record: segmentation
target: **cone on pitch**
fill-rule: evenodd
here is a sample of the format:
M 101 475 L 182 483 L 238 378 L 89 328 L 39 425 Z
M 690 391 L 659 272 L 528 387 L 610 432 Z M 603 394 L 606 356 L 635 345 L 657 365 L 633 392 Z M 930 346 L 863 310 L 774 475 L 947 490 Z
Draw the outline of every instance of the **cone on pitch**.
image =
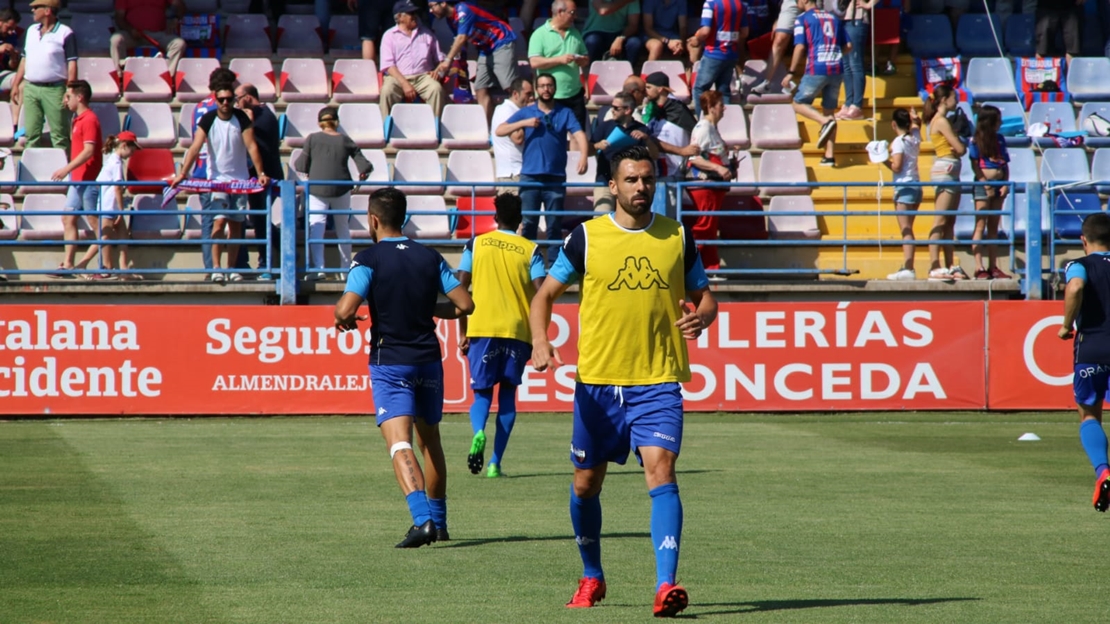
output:
M 1018 441 L 1039 441 L 1042 439 L 1034 433 L 1026 433 L 1022 435 L 1018 438 Z

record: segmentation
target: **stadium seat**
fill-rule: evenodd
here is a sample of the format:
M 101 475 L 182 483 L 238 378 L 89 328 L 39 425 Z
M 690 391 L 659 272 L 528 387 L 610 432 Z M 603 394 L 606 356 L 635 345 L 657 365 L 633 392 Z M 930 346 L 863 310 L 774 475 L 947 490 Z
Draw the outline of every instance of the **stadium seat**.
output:
M 719 239 L 724 240 L 766 240 L 768 236 L 767 225 L 763 210 L 763 200 L 757 196 L 726 195 L 721 206 L 721 211 L 751 212 L 753 216 L 724 215 L 720 217 L 719 226 Z
M 1110 59 L 1103 57 L 1093 58 L 1073 58 L 1068 66 L 1068 87 L 1073 100 L 1079 102 L 1102 101 L 1110 100 Z
M 333 58 L 361 58 L 362 43 L 358 31 L 358 17 L 353 15 L 333 15 L 330 24 L 330 46 L 329 55 Z
M 1027 110 L 1036 102 L 1069 102 L 1071 98 L 1067 87 L 1066 64 L 1065 59 L 1059 58 L 1016 58 L 1015 83 L 1020 94 L 1020 99 Z M 1058 91 L 1041 91 L 1043 84 L 1051 81 L 1057 83 Z
M 1021 118 L 1028 123 L 1032 123 L 1039 120 L 1030 116 L 1027 118 L 1023 105 L 1015 101 L 990 101 L 982 104 L 994 106 L 999 109 L 1003 118 Z M 1008 147 L 1029 147 L 1032 143 L 1032 137 L 1024 136 L 1009 136 L 1005 137 Z M 970 107 L 964 112 L 968 114 L 968 118 L 974 122 L 975 117 L 970 112 Z M 968 103 L 960 102 L 961 107 Z
M 447 186 L 447 194 L 458 197 L 476 195 L 494 195 L 496 190 L 493 184 L 495 177 L 493 160 L 489 150 L 454 150 L 449 153 L 446 168 L 446 181 L 451 182 L 489 182 L 489 186 Z
M 378 102 L 380 94 L 380 75 L 374 61 L 358 59 L 337 59 L 332 67 L 331 82 L 334 101 L 338 103 L 357 102 Z
M 1052 182 L 1059 184 L 1078 182 L 1085 182 L 1090 180 L 1090 170 L 1085 150 L 1081 148 L 1052 148 L 1043 150 L 1040 171 L 1040 180 L 1046 185 Z
M 674 60 L 658 60 L 654 61 L 645 61 L 641 70 L 642 78 L 658 71 L 668 75 L 673 96 L 685 103 L 689 103 L 691 98 L 691 91 L 688 84 L 687 86 L 685 69 L 682 61 Z
M 273 47 L 269 23 L 265 15 L 257 14 L 229 14 L 227 18 L 223 39 L 225 55 L 235 60 L 243 56 L 258 57 L 269 57 L 273 52 Z
M 339 131 L 347 135 L 361 148 L 380 148 L 385 146 L 384 123 L 381 117 L 381 112 L 378 104 L 360 103 L 346 103 L 339 106 Z
M 1068 132 L 1076 132 L 1076 121 L 1074 115 L 1074 108 L 1070 103 L 1044 102 L 1035 102 L 1029 112 L 1029 124 L 1040 122 L 1048 126 L 1053 133 Z M 1034 138 L 1034 143 L 1040 147 L 1058 147 L 1055 139 L 1047 137 Z
M 804 183 L 808 181 L 805 163 L 802 152 L 798 150 L 771 150 L 763 152 L 760 161 L 759 178 L 760 184 L 777 183 Z M 812 192 L 809 186 L 777 186 L 760 188 L 762 196 L 791 195 L 808 195 Z
M 610 104 L 614 95 L 621 91 L 624 80 L 632 73 L 632 65 L 627 61 L 596 61 L 591 64 L 588 75 L 589 97 L 590 102 L 597 105 Z
M 456 199 L 454 231 L 457 239 L 466 240 L 496 230 L 497 226 L 494 218 L 495 206 L 493 197 L 487 196 L 480 196 L 473 199 L 468 196 L 461 196 Z
M 925 57 L 938 57 L 953 56 L 957 53 L 953 41 L 951 23 L 946 15 L 913 15 L 911 25 L 907 35 L 906 42 L 913 56 L 920 58 Z
M 1031 149 L 1011 149 L 1010 154 L 1010 181 L 1025 183 L 1039 181 L 1035 152 Z M 1013 235 L 1015 239 L 1025 237 L 1028 212 L 1028 196 L 1025 191 L 1017 190 L 1015 194 L 1013 205 Z M 1003 230 L 1009 232 L 1011 218 L 1005 214 L 1000 222 Z M 1042 216 L 1042 231 L 1046 231 L 1050 223 L 1046 211 Z
M 367 185 L 355 187 L 354 194 L 369 194 L 381 188 L 390 181 L 390 168 L 384 151 L 377 149 L 361 149 L 362 153 L 373 166 L 373 170 L 366 180 L 368 182 L 381 182 L 383 185 Z M 352 179 L 358 180 L 358 170 L 353 160 L 348 160 L 349 169 Z
M 64 236 L 64 231 L 61 213 L 64 209 L 66 198 L 63 194 L 39 194 L 29 195 L 23 198 L 20 222 L 19 239 L 32 241 L 43 240 L 61 240 Z M 92 233 L 85 219 L 77 219 L 79 232 L 82 239 L 87 239 L 91 237 Z M 51 212 L 56 214 L 41 214 Z
M 130 181 L 168 181 L 177 173 L 171 149 L 143 149 L 135 153 L 127 162 L 126 179 Z M 133 194 L 156 194 L 160 196 L 163 191 L 164 187 L 160 185 L 132 185 L 127 188 Z
M 68 21 L 69 26 L 73 30 L 78 50 L 80 55 L 97 56 L 107 56 L 110 51 L 110 38 L 115 28 L 113 19 L 112 8 L 103 13 L 73 13 Z
M 19 169 L 17 160 L 8 148 L 0 150 L 0 193 L 12 194 L 16 192 L 16 188 L 15 183 L 18 177 Z
M 753 107 L 751 123 L 751 140 L 752 146 L 758 149 L 800 149 L 803 143 L 799 132 L 797 119 L 793 107 L 788 104 L 760 104 Z
M 221 66 L 220 60 L 213 58 L 182 58 L 179 63 L 174 77 L 175 83 L 176 99 L 183 103 L 193 103 L 203 101 L 209 94 L 208 84 L 210 73 Z
M 1005 27 L 1005 46 L 1009 55 L 1016 58 L 1031 57 L 1035 55 L 1035 15 L 1029 14 L 1013 14 L 1007 19 Z
M 489 149 L 490 143 L 490 130 L 485 112 L 479 104 L 449 104 L 444 107 L 440 120 L 442 147 L 450 150 L 455 149 Z
M 178 115 L 176 127 L 177 131 L 178 145 L 183 148 L 187 149 L 192 145 L 193 129 L 193 118 L 196 106 L 195 102 L 182 105 Z
M 125 128 L 135 133 L 141 147 L 146 148 L 171 148 L 176 145 L 177 137 L 177 128 L 170 105 L 164 102 L 137 102 L 130 106 L 125 123 Z
M 967 13 L 960 17 L 956 32 L 956 45 L 961 55 L 965 57 L 988 56 L 999 56 L 1000 52 L 995 43 L 995 37 L 992 33 L 992 24 L 993 22 L 993 31 L 1001 42 L 1005 33 L 1001 19 L 995 14 L 989 15 Z
M 749 137 L 746 116 L 742 106 L 733 104 L 727 104 L 723 115 L 717 126 L 719 132 L 726 145 L 731 149 L 747 150 L 751 145 Z
M 0 240 L 13 240 L 18 236 L 20 223 L 20 212 L 15 211 L 15 199 L 9 194 L 2 194 L 0 197 Z
M 371 239 L 371 233 L 369 228 L 368 209 L 369 198 L 368 195 L 358 195 L 352 194 L 350 202 L 350 210 L 359 211 L 359 214 L 351 215 L 348 223 L 351 239 Z
M 69 163 L 65 150 L 58 148 L 25 148 L 22 154 L 19 163 L 18 181 L 23 182 L 50 182 L 53 173 L 63 168 Z M 32 186 L 20 186 L 20 193 L 66 193 L 68 187 L 64 185 Z
M 268 58 L 232 58 L 228 68 L 235 73 L 239 83 L 249 83 L 255 86 L 259 93 L 259 99 L 263 102 L 274 102 L 277 98 L 275 76 L 272 64 Z
M 0 102 L 0 147 L 11 147 L 14 143 L 14 121 L 12 118 L 11 106 L 6 102 Z
M 162 239 L 169 240 L 181 238 L 182 232 L 182 227 L 180 214 L 143 214 L 152 211 L 162 210 L 162 196 L 160 192 L 155 194 L 138 194 L 133 197 L 131 208 L 135 213 L 131 218 L 131 230 L 133 238 L 140 239 Z M 166 210 L 176 210 L 176 203 L 167 204 Z
M 1069 190 L 1056 193 L 1053 206 L 1053 230 L 1058 238 L 1070 240 L 1078 240 L 1082 232 L 1082 221 L 1090 211 L 1103 211 L 1104 208 L 1098 194 L 1087 190 Z
M 323 57 L 323 42 L 321 38 L 319 20 L 313 15 L 294 15 L 286 13 L 279 18 L 277 24 L 277 56 L 282 57 Z
M 789 104 L 792 99 L 792 95 L 788 93 L 783 93 L 781 89 L 781 80 L 787 74 L 785 65 L 776 72 L 775 76 L 771 77 L 772 92 L 764 95 L 752 93 L 751 89 L 763 82 L 767 66 L 766 60 L 747 60 L 739 77 L 739 88 L 734 91 L 734 97 L 738 95 L 749 104 Z
M 87 81 L 92 91 L 92 102 L 116 102 L 120 96 L 120 85 L 118 68 L 114 64 L 111 58 L 101 57 L 83 57 L 78 57 L 78 79 Z
M 443 176 L 438 154 L 433 150 L 402 149 L 398 151 L 394 157 L 393 170 L 393 182 L 398 183 L 427 182 L 442 182 Z M 397 187 L 407 195 L 430 194 L 443 194 L 443 185 L 429 186 L 407 186 L 403 185 Z
M 308 135 L 319 131 L 317 119 L 319 110 L 326 105 L 322 103 L 311 103 L 300 102 L 289 104 L 281 118 L 280 123 L 283 140 L 288 147 L 301 147 Z
M 438 147 L 438 127 L 433 110 L 429 105 L 422 103 L 400 103 L 393 106 L 387 126 L 390 130 L 388 139 L 390 146 L 399 149 L 407 149 L 434 148 Z
M 191 194 L 187 196 L 184 208 L 194 214 L 185 214 L 183 221 L 183 239 L 195 240 L 202 238 L 201 233 L 201 215 L 194 212 L 198 212 L 202 210 L 202 206 L 199 194 Z M 280 215 L 280 199 L 274 201 L 271 207 L 272 213 Z M 280 225 L 280 221 L 276 221 L 274 225 Z
M 756 179 L 754 167 L 754 162 L 751 154 L 746 151 L 738 151 L 737 156 L 738 161 L 737 164 L 736 177 L 732 182 L 739 183 L 749 183 L 753 186 L 733 186 L 729 187 L 728 194 L 733 195 L 756 195 L 759 190 L 755 187 Z
M 821 237 L 821 231 L 817 221 L 816 215 L 777 215 L 776 212 L 792 212 L 815 211 L 813 200 L 807 196 L 780 196 L 771 197 L 767 212 L 768 230 L 771 238 L 778 239 L 817 239 Z
M 967 75 L 965 85 L 974 103 L 991 100 L 1010 100 L 1015 99 L 1016 86 L 1014 80 L 1014 70 L 1009 60 L 1004 58 L 991 58 L 982 57 L 971 59 L 968 64 Z
M 588 164 L 586 173 L 581 175 L 577 174 L 577 167 L 580 160 L 580 153 L 577 151 L 567 151 L 566 176 L 566 196 L 585 195 L 593 195 L 593 188 L 582 186 L 576 187 L 568 186 L 572 184 L 585 184 L 596 185 L 596 157 L 592 156 L 588 156 Z
M 1092 160 L 1091 167 L 1091 176 L 1094 181 L 1103 183 L 1096 185 L 1096 189 L 1099 193 L 1106 194 L 1110 193 L 1110 149 L 1104 148 L 1095 150 Z
M 123 96 L 129 102 L 155 101 L 160 102 L 169 102 L 173 96 L 171 84 L 171 79 L 165 59 L 156 57 L 130 57 L 125 60 L 123 79 Z
M 323 59 L 319 58 L 288 58 L 283 62 L 280 75 L 280 83 L 281 99 L 287 102 L 325 102 L 330 98 L 328 76 Z
M 426 239 L 448 239 L 452 236 L 450 217 L 446 212 L 445 202 L 443 196 L 416 196 L 408 198 L 408 217 L 402 229 L 403 234 L 415 240 Z M 436 214 L 426 214 L 430 212 Z

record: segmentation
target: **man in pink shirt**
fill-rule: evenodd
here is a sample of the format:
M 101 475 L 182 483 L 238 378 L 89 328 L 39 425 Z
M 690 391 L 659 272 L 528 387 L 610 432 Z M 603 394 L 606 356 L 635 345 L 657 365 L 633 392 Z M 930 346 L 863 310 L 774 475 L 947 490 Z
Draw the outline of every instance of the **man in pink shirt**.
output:
M 435 72 L 437 65 L 444 59 L 444 55 L 433 32 L 419 21 L 417 7 L 409 0 L 399 0 L 393 7 L 397 25 L 383 33 L 381 44 L 381 69 L 387 73 L 381 88 L 380 105 L 383 117 L 388 116 L 393 105 L 404 101 L 415 101 L 417 95 L 432 107 L 437 119 L 441 114 L 448 98 L 448 92 L 440 77 Z
M 182 19 L 186 13 L 186 7 L 183 0 L 115 0 L 115 12 L 116 32 L 110 37 L 110 54 L 117 67 L 122 68 L 125 59 L 128 55 L 128 50 L 137 46 L 158 46 L 165 55 L 171 76 L 175 74 L 177 66 L 186 48 L 186 42 L 175 33 L 175 24 L 166 19 L 166 12 L 169 7 L 173 8 L 178 21 Z

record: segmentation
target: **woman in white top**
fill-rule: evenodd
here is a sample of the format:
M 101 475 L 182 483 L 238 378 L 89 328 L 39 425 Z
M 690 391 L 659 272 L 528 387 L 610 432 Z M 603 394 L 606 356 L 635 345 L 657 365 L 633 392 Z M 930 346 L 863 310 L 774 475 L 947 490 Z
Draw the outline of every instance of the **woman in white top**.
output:
M 691 135 L 691 145 L 699 149 L 698 155 L 689 157 L 687 163 L 689 179 L 718 182 L 731 180 L 735 175 L 728 165 L 727 147 L 716 127 L 724 113 L 725 106 L 723 97 L 719 91 L 712 90 L 701 93 L 700 100 L 703 116 L 693 129 Z M 719 217 L 711 214 L 719 211 L 724 197 L 728 189 L 722 187 L 686 188 L 699 213 L 706 213 L 698 216 L 691 227 L 692 236 L 697 240 L 717 240 Z M 698 245 L 705 270 L 716 270 L 721 267 L 717 246 Z M 711 280 L 723 280 L 718 276 L 710 276 Z
M 104 157 L 102 166 L 96 182 L 120 182 L 125 180 L 125 163 L 139 148 L 136 135 L 130 131 L 124 131 L 116 135 L 110 135 L 104 139 L 103 148 Z M 131 237 L 126 217 L 121 214 L 102 214 L 99 221 L 99 238 L 106 240 L 125 240 Z M 125 188 L 121 185 L 99 187 L 98 209 L 102 213 L 120 212 L 125 209 L 123 198 Z M 103 248 L 102 265 L 105 270 L 126 269 L 130 264 L 125 246 L 105 244 Z M 99 249 L 97 245 L 93 245 L 86 252 L 83 258 L 75 264 L 74 268 L 83 269 L 97 256 Z M 94 274 L 82 274 L 85 279 L 97 280 L 104 279 L 117 279 L 115 274 Z M 139 275 L 127 275 L 120 274 L 119 279 L 140 279 Z
M 889 165 L 894 174 L 894 195 L 895 207 L 898 212 L 917 211 L 922 199 L 922 189 L 918 186 L 898 186 L 899 183 L 915 183 L 920 181 L 918 161 L 921 139 L 920 132 L 921 120 L 914 109 L 908 110 L 900 108 L 893 111 L 892 126 L 897 136 L 891 144 L 891 154 Z M 902 268 L 887 277 L 891 280 L 915 280 L 914 259 L 915 252 L 913 226 L 915 215 L 909 214 L 897 214 L 896 218 L 904 241 L 912 242 L 903 246 L 904 263 Z

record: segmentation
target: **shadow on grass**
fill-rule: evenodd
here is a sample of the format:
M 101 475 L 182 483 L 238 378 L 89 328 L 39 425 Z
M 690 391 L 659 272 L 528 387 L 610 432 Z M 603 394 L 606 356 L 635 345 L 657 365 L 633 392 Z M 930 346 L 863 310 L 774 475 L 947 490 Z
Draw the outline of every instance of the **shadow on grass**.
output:
M 567 471 L 534 473 L 512 474 L 504 474 L 502 478 L 511 479 L 546 477 L 569 477 L 574 473 L 569 468 Z M 639 470 L 612 470 L 606 474 L 606 479 L 627 476 L 632 476 L 643 477 L 643 472 Z M 676 470 L 676 475 L 691 475 L 723 472 L 721 470 L 711 469 L 698 469 L 696 470 Z
M 574 534 L 546 536 L 527 536 L 521 535 L 491 538 L 467 539 L 453 539 L 450 544 L 441 544 L 438 548 L 460 548 L 478 546 L 497 543 L 532 542 L 557 541 L 574 541 Z M 601 535 L 603 539 L 625 538 L 650 539 L 650 532 L 627 532 L 625 533 L 609 533 Z
M 921 598 L 917 599 L 907 598 L 816 599 L 774 600 L 730 603 L 693 603 L 691 612 L 680 614 L 680 618 L 694 619 L 707 616 L 743 614 L 749 613 L 849 606 L 890 605 L 916 606 L 956 602 L 977 601 L 982 599 L 974 597 L 950 597 L 948 598 Z M 703 611 L 700 608 L 733 607 L 728 609 Z

